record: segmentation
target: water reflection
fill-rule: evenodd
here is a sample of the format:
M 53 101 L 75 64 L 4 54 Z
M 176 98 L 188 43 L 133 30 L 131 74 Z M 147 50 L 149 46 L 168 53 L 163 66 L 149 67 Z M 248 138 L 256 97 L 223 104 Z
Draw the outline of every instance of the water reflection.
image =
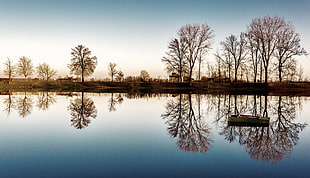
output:
M 244 146 L 246 150 L 254 160 L 258 160 L 275 162 L 280 161 L 285 157 L 289 157 L 293 148 L 297 143 L 299 139 L 298 134 L 308 125 L 304 123 L 295 123 L 297 107 L 300 107 L 301 98 L 285 96 L 274 96 L 270 97 L 264 96 L 246 96 L 242 95 L 238 96 L 222 95 L 217 95 L 217 108 L 218 108 L 216 121 L 221 127 L 220 135 L 223 135 L 227 141 L 231 142 L 238 141 L 239 144 Z M 249 127 L 229 126 L 224 124 L 228 115 L 232 113 L 248 113 L 255 115 L 270 116 L 270 123 L 269 127 Z
M 165 113 L 160 116 L 166 120 L 166 124 L 168 125 L 168 130 L 169 134 L 173 137 L 177 137 L 178 139 L 177 144 L 180 149 L 189 152 L 200 152 L 204 153 L 208 151 L 211 146 L 211 142 L 212 142 L 210 129 L 206 123 L 204 123 L 200 108 L 200 95 L 197 99 L 195 104 L 194 101 L 193 103 L 191 94 L 185 95 L 180 94 L 173 99 L 169 100 L 167 104 Z M 198 106 L 195 108 L 194 106 Z
M 33 103 L 34 103 L 31 97 L 31 95 L 30 97 L 26 91 L 24 94 L 24 96 L 19 96 L 16 101 L 16 109 L 20 116 L 21 117 L 23 118 L 31 114 L 33 107 Z
M 12 110 L 15 106 L 15 101 L 13 96 L 11 92 L 9 92 L 8 91 L 7 96 L 4 100 L 3 102 L 4 104 L 4 110 L 6 113 L 8 117 L 11 113 L 12 111 Z
M 205 94 L 175 94 L 173 95 L 167 94 L 111 93 L 109 94 L 104 94 L 108 103 L 108 112 L 115 112 L 118 105 L 122 104 L 125 99 L 147 98 L 168 98 L 164 111 L 161 111 L 161 118 L 164 119 L 169 135 L 177 140 L 176 144 L 180 150 L 187 152 L 194 152 L 207 153 L 211 148 L 213 143 L 214 135 L 219 134 L 221 138 L 229 143 L 237 143 L 245 148 L 245 151 L 250 155 L 253 160 L 259 160 L 269 162 L 278 162 L 291 155 L 294 146 L 298 144 L 299 136 L 300 132 L 304 130 L 307 124 L 296 122 L 297 114 L 302 108 L 302 104 L 307 97 L 277 96 L 255 95 Z M 33 110 L 33 106 L 36 106 L 39 110 L 46 111 L 55 103 L 57 98 L 56 93 L 43 92 L 37 93 L 16 93 L 6 92 L 3 101 L 5 113 L 9 116 L 15 109 L 21 118 L 29 116 Z M 72 98 L 67 108 L 71 116 L 71 125 L 77 129 L 82 129 L 88 126 L 97 116 L 97 109 L 93 100 L 88 94 L 80 93 L 57 93 L 57 95 L 64 96 Z M 268 127 L 258 126 L 232 126 L 227 124 L 227 117 L 233 114 L 245 114 L 259 116 L 270 117 L 270 122 Z M 36 94 L 37 100 L 33 99 Z M 216 131 L 210 129 L 214 127 Z
M 109 100 L 108 108 L 109 112 L 113 112 L 116 111 L 116 105 L 118 105 L 122 104 L 123 100 L 124 100 L 122 95 L 121 93 L 114 95 L 114 93 L 111 93 L 111 96 Z
M 38 96 L 37 105 L 36 105 L 39 109 L 44 111 L 45 110 L 50 109 L 48 108 L 56 102 L 55 96 L 52 94 L 48 92 L 40 92 Z
M 71 125 L 78 129 L 82 129 L 88 126 L 91 122 L 91 118 L 95 119 L 97 116 L 97 110 L 93 101 L 93 100 L 85 96 L 84 97 L 84 92 L 82 92 L 81 97 L 79 97 L 75 99 L 70 101 L 70 106 L 69 104 L 68 110 L 70 111 L 71 119 Z

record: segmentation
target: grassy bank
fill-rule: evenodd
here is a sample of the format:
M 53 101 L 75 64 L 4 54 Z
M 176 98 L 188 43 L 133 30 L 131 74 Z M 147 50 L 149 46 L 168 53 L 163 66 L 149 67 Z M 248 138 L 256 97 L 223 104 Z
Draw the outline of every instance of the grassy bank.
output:
M 248 94 L 258 94 L 279 93 L 303 93 L 310 96 L 310 83 L 271 83 L 267 84 L 261 83 L 222 83 L 200 82 L 193 82 L 191 86 L 186 83 L 171 83 L 149 82 L 112 82 L 90 81 L 82 83 L 80 82 L 73 82 L 43 81 L 28 81 L 13 81 L 12 82 L 2 81 L 0 83 L 0 92 L 13 91 L 43 91 L 76 92 L 82 91 L 91 92 L 117 92 L 140 93 L 184 93 L 188 92 L 197 93 L 225 93 Z

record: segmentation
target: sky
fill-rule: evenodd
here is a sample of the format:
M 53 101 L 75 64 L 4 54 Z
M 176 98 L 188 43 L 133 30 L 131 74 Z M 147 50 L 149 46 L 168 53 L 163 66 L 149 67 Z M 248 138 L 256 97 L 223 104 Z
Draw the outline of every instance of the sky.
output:
M 141 70 L 147 70 L 152 77 L 160 77 L 164 78 L 168 76 L 165 70 L 165 65 L 160 61 L 167 50 L 168 42 L 175 37 L 179 28 L 187 24 L 207 24 L 213 29 L 215 36 L 212 47 L 206 59 L 211 62 L 214 58 L 213 52 L 220 47 L 219 43 L 231 34 L 237 35 L 244 31 L 254 18 L 268 16 L 280 16 L 293 23 L 296 32 L 300 34 L 302 46 L 310 53 L 310 0 L 261 0 L 257 1 L 251 0 L 172 0 L 86 0 L 6 0 L 0 0 L 0 63 L 2 65 L 8 56 L 15 64 L 22 55 L 30 58 L 35 66 L 45 62 L 57 71 L 58 76 L 71 75 L 67 66 L 70 62 L 71 56 L 71 49 L 80 44 L 86 45 L 98 59 L 98 65 L 92 77 L 102 79 L 108 77 L 108 63 L 117 63 L 117 68 L 123 71 L 126 76 L 138 76 Z M 305 75 L 310 76 L 310 56 L 296 58 L 303 67 Z M 0 76 L 4 77 L 3 71 L 4 67 L 0 66 Z

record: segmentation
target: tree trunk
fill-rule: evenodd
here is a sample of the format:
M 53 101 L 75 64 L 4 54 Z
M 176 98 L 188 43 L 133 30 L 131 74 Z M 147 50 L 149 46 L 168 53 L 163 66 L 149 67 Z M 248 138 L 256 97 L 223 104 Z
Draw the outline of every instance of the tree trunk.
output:
M 193 85 L 192 84 L 191 77 L 192 79 L 192 69 L 191 67 L 188 80 L 189 86 Z
M 231 69 L 229 65 L 228 70 L 229 80 L 231 83 Z
M 262 83 L 263 69 L 262 65 L 263 65 L 261 60 L 260 67 L 260 83 Z
M 279 74 L 278 75 L 280 84 L 282 81 L 282 64 L 279 64 L 278 70 Z
M 268 83 L 268 67 L 265 67 L 265 83 Z
M 199 61 L 198 72 L 198 80 L 202 79 L 201 78 L 201 62 L 202 62 L 200 57 Z

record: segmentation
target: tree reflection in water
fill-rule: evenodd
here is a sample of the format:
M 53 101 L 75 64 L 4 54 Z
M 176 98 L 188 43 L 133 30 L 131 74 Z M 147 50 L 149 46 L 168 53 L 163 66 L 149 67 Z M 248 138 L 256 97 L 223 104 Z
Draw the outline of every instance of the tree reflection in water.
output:
M 97 116 L 97 110 L 95 106 L 93 101 L 89 98 L 88 97 L 84 97 L 84 93 L 82 91 L 82 94 L 80 98 L 77 98 L 71 101 L 70 100 L 70 104 L 68 108 L 70 112 L 72 120 L 71 118 L 72 125 L 71 123 L 71 125 L 78 129 L 82 129 L 86 127 L 90 124 L 91 120 L 91 118 L 96 118 Z
M 24 94 L 24 96 L 17 98 L 16 102 L 16 106 L 15 106 L 17 111 L 22 118 L 23 118 L 29 115 L 30 114 L 31 114 L 33 107 L 33 101 L 31 97 L 27 95 L 26 91 Z
M 294 123 L 296 116 L 296 107 L 300 105 L 300 98 L 295 97 L 283 96 L 270 97 L 264 96 L 257 96 L 253 95 L 249 101 L 249 96 L 242 96 L 238 98 L 241 100 L 246 100 L 251 102 L 244 102 L 244 105 L 241 104 L 241 107 L 250 106 L 243 111 L 256 115 L 270 116 L 270 123 L 269 127 L 250 127 L 226 126 L 222 127 L 221 135 L 224 135 L 226 140 L 232 142 L 238 139 L 239 144 L 244 146 L 246 150 L 251 156 L 252 159 L 257 160 L 276 162 L 281 160 L 285 157 L 289 157 L 295 145 L 296 145 L 299 139 L 298 134 L 305 128 L 307 124 L 298 123 Z M 233 107 L 231 112 L 235 113 L 239 109 L 239 105 L 237 107 Z M 235 103 L 243 103 L 238 101 L 236 96 L 233 105 L 236 106 Z M 216 112 L 222 112 L 220 109 Z M 226 121 L 227 116 L 225 116 Z
M 40 109 L 44 111 L 44 110 L 48 110 L 50 106 L 56 102 L 55 97 L 51 94 L 48 92 L 43 92 L 39 93 L 38 97 L 37 104 L 36 106 Z
M 112 112 L 116 111 L 116 105 L 118 104 L 120 105 L 123 101 L 124 100 L 122 94 L 120 93 L 116 95 L 118 96 L 114 96 L 114 93 L 111 93 L 111 99 L 110 97 L 108 106 L 109 112 Z
M 211 146 L 211 134 L 210 129 L 203 121 L 202 114 L 201 116 L 200 106 L 198 106 L 198 114 L 195 114 L 195 109 L 192 100 L 191 93 L 186 96 L 181 94 L 174 99 L 170 100 L 167 104 L 165 113 L 160 116 L 164 119 L 166 119 L 166 123 L 168 126 L 168 130 L 169 134 L 173 137 L 177 137 L 178 139 L 177 144 L 180 149 L 189 152 L 199 152 L 204 153 L 208 151 Z M 200 104 L 200 96 L 197 97 L 197 103 Z
M 180 149 L 189 152 L 200 152 L 205 153 L 210 149 L 212 141 L 211 136 L 211 130 L 205 122 L 203 117 L 209 113 L 215 114 L 214 122 L 220 133 L 228 142 L 237 142 L 245 148 L 246 152 L 250 154 L 252 159 L 270 162 L 276 162 L 290 156 L 294 146 L 298 144 L 299 134 L 308 124 L 296 122 L 296 112 L 302 107 L 303 97 L 277 96 L 247 95 L 207 94 L 205 95 L 180 94 L 168 101 L 165 107 L 165 111 L 161 116 L 166 122 L 168 131 L 171 136 L 178 139 L 177 144 Z M 82 95 L 71 101 L 68 109 L 71 115 L 71 125 L 78 129 L 82 129 L 88 126 L 93 118 L 97 118 L 97 110 L 92 100 L 81 93 Z M 25 117 L 32 113 L 33 105 L 33 99 L 25 93 L 14 97 L 10 91 L 8 95 L 3 101 L 7 115 L 11 113 L 13 107 L 21 117 Z M 228 126 L 227 121 L 227 117 L 232 114 L 245 114 L 270 117 L 270 122 L 269 127 L 250 127 Z M 166 94 L 127 94 L 125 95 L 112 93 L 109 102 L 109 111 L 116 111 L 116 105 L 123 103 L 123 96 L 129 99 L 134 98 L 168 97 Z M 40 93 L 36 104 L 39 109 L 46 110 L 56 101 L 52 94 L 45 92 Z M 202 114 L 202 107 L 204 111 Z
M 12 110 L 15 106 L 15 99 L 10 91 L 8 94 L 8 97 L 4 99 L 4 100 L 3 102 L 5 107 L 4 110 L 7 114 L 8 117 L 12 111 Z

